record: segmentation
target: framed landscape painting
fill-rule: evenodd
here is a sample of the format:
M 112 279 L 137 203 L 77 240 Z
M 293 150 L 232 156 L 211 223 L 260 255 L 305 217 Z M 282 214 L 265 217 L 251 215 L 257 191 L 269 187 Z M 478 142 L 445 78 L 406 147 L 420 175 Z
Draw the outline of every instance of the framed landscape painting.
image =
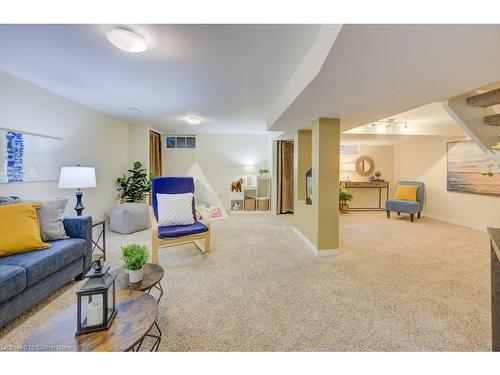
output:
M 62 139 L 0 128 L 0 183 L 7 183 L 26 182 L 58 180 L 60 169 L 60 157 L 62 150 Z
M 498 165 L 493 161 L 487 157 L 473 141 L 467 140 L 468 141 L 451 142 L 447 143 L 447 190 L 452 191 L 478 194 L 500 196 L 500 170 Z

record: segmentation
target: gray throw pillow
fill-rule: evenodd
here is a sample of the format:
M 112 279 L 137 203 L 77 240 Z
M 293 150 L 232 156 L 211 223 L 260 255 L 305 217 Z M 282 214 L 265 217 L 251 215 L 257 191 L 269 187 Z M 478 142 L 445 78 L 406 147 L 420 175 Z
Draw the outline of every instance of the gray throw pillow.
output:
M 69 199 L 67 196 L 63 198 L 58 198 L 51 200 L 35 200 L 37 201 L 30 200 L 30 202 L 39 203 L 43 206 L 38 211 L 39 216 L 41 237 L 43 241 L 48 241 L 68 238 L 64 228 L 63 221 L 64 212 Z
M 0 196 L 0 205 L 5 205 L 12 204 L 20 202 L 20 200 L 18 197 L 10 196 Z

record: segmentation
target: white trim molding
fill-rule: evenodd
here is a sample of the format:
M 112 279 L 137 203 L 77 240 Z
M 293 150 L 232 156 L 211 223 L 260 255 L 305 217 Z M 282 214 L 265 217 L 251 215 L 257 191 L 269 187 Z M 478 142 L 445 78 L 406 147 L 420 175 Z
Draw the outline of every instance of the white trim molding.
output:
M 319 249 L 301 232 L 297 228 L 293 227 L 293 231 L 296 236 L 306 245 L 308 249 L 312 251 L 314 255 L 319 256 L 335 256 L 340 254 L 340 253 L 338 249 Z

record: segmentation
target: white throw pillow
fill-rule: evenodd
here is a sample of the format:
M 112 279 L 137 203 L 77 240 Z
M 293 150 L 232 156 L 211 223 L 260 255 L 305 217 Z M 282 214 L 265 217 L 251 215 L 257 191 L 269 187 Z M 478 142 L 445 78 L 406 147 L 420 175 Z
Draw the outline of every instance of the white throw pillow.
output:
M 63 221 L 66 206 L 69 200 L 68 196 L 49 200 L 23 200 L 23 202 L 28 202 L 41 204 L 42 208 L 38 211 L 40 226 L 41 237 L 43 241 L 49 241 L 69 238 L 66 233 L 64 228 Z
M 171 194 L 161 194 L 157 193 L 156 196 L 157 200 L 158 224 L 160 226 L 189 225 L 194 223 L 192 203 L 193 197 L 193 193 Z

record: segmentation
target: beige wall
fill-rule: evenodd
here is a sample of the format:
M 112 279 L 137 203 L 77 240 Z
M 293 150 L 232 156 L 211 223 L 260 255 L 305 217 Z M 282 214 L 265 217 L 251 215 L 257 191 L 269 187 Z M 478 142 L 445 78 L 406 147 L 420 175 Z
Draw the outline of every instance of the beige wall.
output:
M 87 108 L 6 73 L 0 70 L 0 127 L 59 137 L 63 139 L 63 154 L 54 154 L 54 158 L 60 159 L 62 165 L 70 166 L 79 163 L 84 166 L 92 166 L 96 167 L 97 189 L 84 189 L 84 213 L 98 218 L 103 217 L 113 203 L 116 195 L 115 180 L 125 169 L 128 163 L 128 128 L 127 124 Z M 12 184 L 0 184 L 0 195 L 18 195 L 24 198 L 51 198 L 65 196 L 71 197 L 66 214 L 74 214 L 75 197 L 72 189 L 57 189 L 57 181 Z
M 435 140 L 432 141 L 394 146 L 394 180 L 417 180 L 426 183 L 426 196 L 422 215 L 482 230 L 489 226 L 500 227 L 500 197 L 453 192 L 447 192 L 447 175 L 446 140 Z
M 294 141 L 294 207 L 293 224 L 317 249 L 317 220 L 315 219 L 313 205 L 305 205 L 305 174 L 312 166 L 312 130 L 304 129 L 306 130 L 299 130 L 295 136 Z
M 299 130 L 294 140 L 294 226 L 311 249 L 319 255 L 327 254 L 338 249 L 339 245 L 339 216 L 338 193 L 339 169 L 340 123 L 338 119 L 321 118 L 313 122 L 311 130 Z M 312 205 L 305 205 L 305 172 L 312 167 Z
M 196 139 L 197 144 L 196 149 L 166 149 L 162 138 L 163 176 L 184 176 L 193 161 L 193 154 L 216 192 L 226 208 L 230 208 L 230 186 L 232 181 L 236 180 L 245 174 L 244 165 L 254 165 L 258 168 L 268 168 L 268 135 L 216 134 L 197 134 Z
M 341 164 L 345 162 L 355 162 L 357 158 L 363 155 L 369 156 L 374 160 L 375 166 L 374 172 L 379 170 L 382 174 L 382 179 L 388 181 L 390 186 L 390 191 L 392 191 L 394 186 L 393 172 L 394 166 L 394 150 L 393 146 L 381 146 L 359 145 L 359 154 L 343 154 L 340 156 Z M 376 207 L 378 204 L 378 199 L 379 193 L 378 189 L 349 189 L 353 196 L 353 201 L 349 204 L 351 208 L 362 207 Z M 340 170 L 340 176 L 341 180 L 362 181 L 368 181 L 368 176 L 360 176 L 354 171 L 344 171 Z M 386 193 L 385 188 L 382 192 L 382 207 L 385 206 Z
M 305 201 L 306 195 L 305 176 L 308 170 L 312 168 L 312 130 L 299 130 L 298 132 L 297 147 L 294 153 L 294 158 L 296 154 L 297 155 L 301 156 L 297 158 L 297 167 L 294 171 L 294 177 L 296 177 L 296 180 L 294 184 L 294 194 L 297 198 L 298 201 Z
M 128 165 L 131 167 L 135 161 L 140 161 L 145 169 L 149 169 L 149 134 L 150 128 L 146 126 L 140 125 L 134 125 L 130 124 L 129 127 L 128 159 Z
M 313 177 L 313 206 L 317 220 L 317 234 L 318 238 L 317 245 L 318 250 L 335 250 L 339 248 L 339 206 L 338 189 L 339 173 L 340 151 L 340 123 L 339 119 L 321 118 L 313 122 L 312 131 L 312 157 Z

